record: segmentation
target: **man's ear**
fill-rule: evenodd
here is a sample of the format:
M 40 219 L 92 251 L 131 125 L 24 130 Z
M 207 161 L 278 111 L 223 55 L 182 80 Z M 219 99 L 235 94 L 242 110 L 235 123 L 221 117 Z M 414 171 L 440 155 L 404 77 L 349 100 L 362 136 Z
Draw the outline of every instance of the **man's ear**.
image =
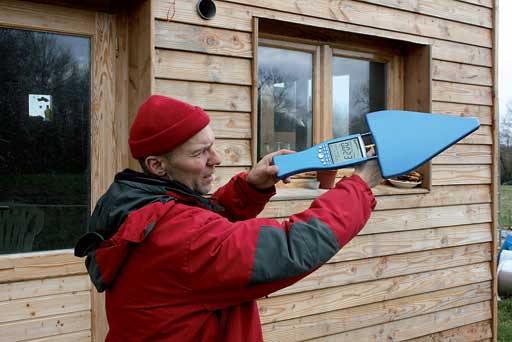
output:
M 166 174 L 166 162 L 165 158 L 158 156 L 149 156 L 145 158 L 145 164 L 148 171 L 152 174 L 160 177 L 164 177 Z

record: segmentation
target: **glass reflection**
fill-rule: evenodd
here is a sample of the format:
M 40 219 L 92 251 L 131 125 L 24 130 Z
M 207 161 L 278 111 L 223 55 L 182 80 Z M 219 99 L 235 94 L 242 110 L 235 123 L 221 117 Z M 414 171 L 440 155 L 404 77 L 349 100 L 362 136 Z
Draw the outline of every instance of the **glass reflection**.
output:
M 300 151 L 312 145 L 312 91 L 313 57 L 311 53 L 301 52 L 277 48 L 263 47 L 259 46 L 258 51 L 258 102 L 259 118 L 258 157 L 260 158 L 270 152 L 284 148 Z
M 381 63 L 342 57 L 333 57 L 332 79 L 333 99 L 333 137 L 340 137 L 356 133 L 366 133 L 368 129 L 365 119 L 365 114 L 375 111 L 386 109 L 386 65 Z
M 73 247 L 76 237 L 85 231 L 89 208 L 89 187 L 90 53 L 90 42 L 88 38 L 5 28 L 0 28 L 0 102 L 1 106 L 0 117 L 1 122 L 0 129 L 0 253 L 8 253 L 67 248 Z

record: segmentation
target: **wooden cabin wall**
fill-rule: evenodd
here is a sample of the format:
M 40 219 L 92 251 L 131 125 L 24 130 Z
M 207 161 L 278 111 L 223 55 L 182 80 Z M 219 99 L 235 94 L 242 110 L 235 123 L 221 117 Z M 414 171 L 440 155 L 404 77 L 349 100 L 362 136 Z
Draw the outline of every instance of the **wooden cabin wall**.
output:
M 128 166 L 129 161 L 128 136 L 129 119 L 128 114 L 128 18 L 125 13 L 111 14 L 24 1 L 0 0 L 0 26 L 87 36 L 91 39 L 91 206 L 95 203 L 110 184 L 116 172 Z M 103 307 L 103 297 L 93 290 L 82 259 L 74 257 L 72 249 L 53 251 L 0 256 L 0 341 L 76 342 L 103 341 L 107 327 Z M 99 306 L 102 310 L 91 310 Z
M 395 0 L 326 1 L 248 0 L 216 1 L 217 15 L 212 20 L 202 20 L 195 11 L 196 1 L 178 0 L 153 0 L 154 28 L 154 92 L 182 99 L 205 108 L 212 117 L 212 124 L 217 137 L 217 148 L 224 158 L 223 166 L 218 169 L 216 187 L 238 171 L 247 170 L 253 163 L 254 130 L 253 113 L 255 109 L 252 95 L 254 78 L 255 46 L 254 18 L 265 18 L 431 46 L 431 112 L 450 115 L 478 117 L 482 125 L 479 130 L 433 159 L 431 169 L 431 191 L 400 191 L 383 186 L 377 187 L 378 205 L 367 225 L 357 237 L 323 267 L 297 284 L 259 300 L 259 305 L 265 341 L 305 341 L 484 341 L 495 339 L 496 308 L 494 267 L 495 245 L 494 198 L 496 151 L 494 144 L 495 116 L 493 90 L 495 86 L 495 54 L 494 27 L 495 5 L 492 0 L 421 0 L 412 2 Z M 260 216 L 281 219 L 306 208 L 318 193 L 296 190 L 281 191 Z

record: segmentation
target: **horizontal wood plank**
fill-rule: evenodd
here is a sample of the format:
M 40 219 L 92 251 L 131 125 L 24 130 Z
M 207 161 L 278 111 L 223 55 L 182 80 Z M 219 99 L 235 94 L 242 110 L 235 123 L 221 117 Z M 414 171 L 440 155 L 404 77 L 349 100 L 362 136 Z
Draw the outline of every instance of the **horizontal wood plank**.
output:
M 252 131 L 251 126 L 251 120 L 250 113 L 223 112 L 209 111 L 207 112 L 211 119 L 210 124 L 214 132 L 216 138 L 251 138 Z
M 77 275 L 79 276 L 74 276 L 33 280 L 5 283 L 0 285 L 0 302 L 11 300 L 44 296 L 83 291 L 88 291 L 90 288 L 90 283 L 88 275 Z
M 429 250 L 433 250 L 441 248 L 467 245 L 474 244 L 479 244 L 465 249 L 463 253 L 469 253 L 474 250 L 476 254 L 485 247 L 479 243 L 491 242 L 493 238 L 490 223 L 478 224 L 418 230 L 403 232 L 356 236 L 335 255 L 329 262 L 336 262 L 360 259 Z M 440 250 L 432 253 L 442 253 Z
M 488 301 L 455 308 L 393 322 L 367 328 L 359 329 L 348 332 L 310 340 L 310 341 L 323 342 L 357 341 L 356 340 L 372 342 L 385 341 L 402 341 L 431 333 L 454 328 L 473 323 L 474 323 L 492 318 L 491 306 L 491 302 Z
M 492 87 L 462 84 L 442 81 L 432 81 L 432 100 L 435 101 L 451 102 L 468 104 L 487 105 L 493 105 Z
M 432 60 L 432 78 L 436 80 L 460 83 L 487 86 L 492 86 L 493 82 L 492 75 L 492 69 L 488 67 L 476 66 L 437 60 Z
M 490 204 L 472 204 L 468 205 L 460 205 L 441 207 L 435 207 L 408 209 L 399 209 L 379 211 L 373 212 L 367 224 L 359 234 L 364 235 L 388 232 L 394 232 L 419 229 L 440 227 L 491 222 L 491 208 Z
M 95 13 L 91 11 L 81 10 L 68 7 L 57 6 L 26 1 L 21 2 L 14 0 L 2 0 L 0 3 L 0 25 L 5 26 L 9 26 L 24 29 L 44 30 L 52 32 L 60 32 L 68 34 L 72 33 L 92 36 L 95 32 Z
M 492 337 L 492 329 L 490 321 L 483 321 L 481 322 L 475 323 L 462 326 L 457 328 L 451 329 L 421 337 L 407 340 L 404 342 L 474 342 L 478 342 Z
M 10 322 L 56 315 L 60 315 L 75 312 L 91 310 L 91 300 L 90 291 L 82 291 L 80 292 L 54 295 L 5 301 L 0 303 L 0 322 Z
M 490 67 L 493 65 L 492 49 L 453 42 L 441 40 L 434 40 L 430 43 L 432 46 L 432 58 L 435 59 L 476 65 Z
M 70 314 L 40 318 L 0 324 L 0 342 L 8 342 L 20 340 L 21 336 L 23 340 L 27 340 L 41 338 L 65 334 L 91 329 L 91 311 L 84 311 Z
M 222 55 L 252 58 L 252 39 L 250 34 L 242 32 L 199 26 L 157 20 L 155 23 L 155 48 L 162 48 L 198 52 L 216 55 Z
M 293 341 L 315 338 L 330 334 L 338 333 L 404 319 L 425 314 L 490 300 L 492 296 L 491 282 L 485 282 L 470 285 L 402 298 L 356 307 L 314 315 L 263 325 L 262 329 L 265 341 L 278 341 L 282 342 Z
M 85 330 L 79 332 L 54 336 L 38 339 L 29 340 L 29 342 L 70 342 L 68 341 L 77 342 L 91 342 L 91 331 L 89 330 Z
M 408 194 L 379 196 L 377 202 L 376 210 L 397 209 L 454 205 L 478 203 L 486 203 L 490 202 L 490 190 L 489 185 L 459 186 L 434 186 L 430 192 L 418 194 Z M 279 200 L 275 200 L 268 203 L 265 208 L 257 217 L 287 217 L 307 209 L 311 205 L 312 199 L 302 199 L 290 200 L 287 196 L 284 202 Z M 315 193 L 315 197 L 319 195 Z
M 493 0 L 459 0 L 459 1 L 472 4 L 483 6 L 490 8 L 493 8 Z
M 460 141 L 459 144 L 482 144 L 491 145 L 492 143 L 492 126 L 486 125 L 481 125 L 478 129 Z
M 432 185 L 444 185 L 467 184 L 490 184 L 492 180 L 492 170 L 490 165 L 432 165 Z
M 247 59 L 219 56 L 190 52 L 171 50 L 157 49 L 155 55 L 155 77 L 160 78 L 196 81 L 248 85 L 252 85 L 251 65 L 251 61 Z
M 485 27 L 492 28 L 493 24 L 492 10 L 488 8 L 473 5 L 454 0 L 424 0 L 408 1 L 386 0 L 364 0 L 363 1 L 377 5 L 389 7 L 397 9 L 436 17 Z
M 204 20 L 198 15 L 196 7 L 196 2 L 188 0 L 174 0 L 172 3 L 167 0 L 152 0 L 154 14 L 155 18 L 167 21 L 170 20 L 175 22 L 188 23 L 205 26 L 229 29 L 239 31 L 252 32 L 252 21 L 253 15 L 247 7 L 222 1 L 215 1 L 216 9 L 216 15 L 209 20 Z
M 281 20 L 315 27 L 326 28 L 353 33 L 432 45 L 433 58 L 456 62 L 487 66 L 493 66 L 491 49 L 444 40 L 425 38 L 406 33 L 386 30 L 382 28 L 376 28 L 332 20 L 327 16 L 320 18 L 310 17 L 299 14 L 282 12 L 260 7 L 251 7 L 252 3 L 248 5 L 239 4 L 216 0 L 217 14 L 212 20 L 204 21 L 196 13 L 195 4 L 185 0 L 177 0 L 174 7 L 167 0 L 157 0 L 154 5 L 156 18 L 167 20 L 168 14 L 175 21 L 250 32 L 252 31 L 252 18 L 255 17 Z
M 246 140 L 230 139 L 229 140 L 223 139 L 217 139 L 214 146 L 215 149 L 219 154 L 222 159 L 221 165 L 226 166 L 251 166 L 250 140 Z
M 258 305 L 262 324 L 285 320 L 363 305 L 450 288 L 492 280 L 492 276 L 489 261 L 479 264 L 474 264 L 404 276 L 342 286 L 338 287 L 291 294 L 283 296 L 272 296 L 258 300 Z
M 435 250 L 431 250 L 379 257 L 371 257 L 367 259 L 349 260 L 356 255 L 349 252 L 348 257 L 344 257 L 344 248 L 331 260 L 342 259 L 348 261 L 338 262 L 329 262 L 297 283 L 275 293 L 275 295 L 280 295 L 314 290 L 370 281 L 425 272 L 468 264 L 492 260 L 488 242 L 482 244 L 452 247 Z M 490 233 L 488 229 L 476 239 L 489 242 Z
M 491 145 L 464 145 L 458 144 L 449 148 L 431 160 L 433 165 L 434 164 L 492 164 L 492 150 Z
M 467 117 L 474 117 L 479 120 L 481 125 L 492 125 L 492 107 L 490 106 L 471 105 L 465 104 L 434 101 L 432 104 L 432 113 L 445 114 L 454 116 Z
M 12 282 L 26 280 L 54 277 L 60 277 L 68 275 L 84 274 L 86 271 L 84 259 L 78 258 L 73 255 L 71 250 L 65 250 L 63 251 L 57 251 L 37 253 L 13 254 L 0 256 L 0 283 Z
M 216 191 L 219 187 L 225 185 L 232 177 L 241 172 L 247 171 L 251 168 L 247 167 L 217 167 L 215 173 L 215 177 L 212 188 L 212 192 Z
M 207 110 L 222 111 L 251 112 L 251 88 L 247 86 L 241 86 L 207 83 L 157 79 L 155 81 L 155 93 L 176 98 L 181 100 L 203 108 Z

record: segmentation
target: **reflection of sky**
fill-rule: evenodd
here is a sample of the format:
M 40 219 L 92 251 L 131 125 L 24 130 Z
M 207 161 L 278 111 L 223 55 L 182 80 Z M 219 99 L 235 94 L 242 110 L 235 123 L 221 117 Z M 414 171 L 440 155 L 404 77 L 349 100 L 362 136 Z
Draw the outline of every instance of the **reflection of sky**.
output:
M 258 47 L 258 65 L 264 69 L 278 68 L 281 73 L 288 75 L 294 75 L 298 78 L 307 79 L 311 79 L 312 71 L 312 54 L 310 53 L 266 47 Z
M 68 49 L 75 59 L 78 64 L 90 64 L 90 39 L 85 37 L 57 34 L 52 34 L 53 37 L 55 37 L 57 45 L 64 48 L 64 49 Z

